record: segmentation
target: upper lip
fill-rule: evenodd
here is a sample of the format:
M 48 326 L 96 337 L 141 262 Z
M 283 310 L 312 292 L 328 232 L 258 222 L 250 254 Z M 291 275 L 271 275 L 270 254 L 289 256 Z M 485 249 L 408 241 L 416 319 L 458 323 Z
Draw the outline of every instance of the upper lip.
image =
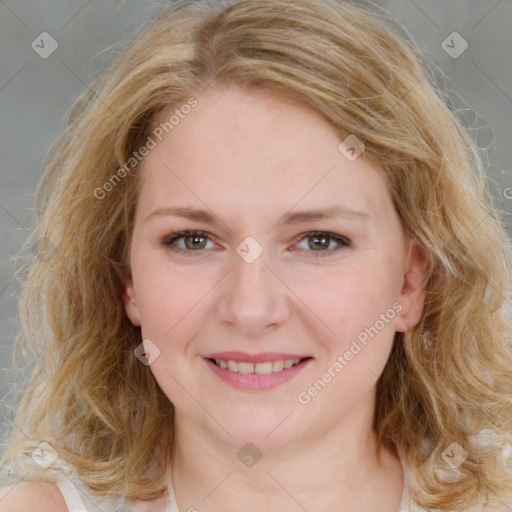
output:
M 256 354 L 249 354 L 237 351 L 228 351 L 224 352 L 221 352 L 209 354 L 204 356 L 205 358 L 210 359 L 222 360 L 226 361 L 245 362 L 260 363 L 279 360 L 304 359 L 311 356 L 300 354 L 278 353 L 272 352 L 268 352 Z

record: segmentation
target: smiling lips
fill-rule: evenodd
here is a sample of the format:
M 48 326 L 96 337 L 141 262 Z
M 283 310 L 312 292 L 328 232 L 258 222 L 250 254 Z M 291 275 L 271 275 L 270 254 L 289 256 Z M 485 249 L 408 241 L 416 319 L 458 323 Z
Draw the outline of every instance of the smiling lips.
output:
M 239 352 L 223 352 L 208 355 L 204 357 L 211 369 L 223 380 L 238 388 L 255 390 L 272 388 L 288 380 L 298 373 L 312 357 L 303 355 L 279 353 L 263 353 L 252 355 Z
M 238 362 L 231 360 L 213 359 L 218 367 L 234 372 L 238 372 L 242 374 L 248 374 L 255 373 L 259 375 L 263 375 L 282 371 L 283 369 L 287 369 L 299 363 L 302 359 L 298 358 L 296 359 L 278 360 L 259 363 L 245 362 Z

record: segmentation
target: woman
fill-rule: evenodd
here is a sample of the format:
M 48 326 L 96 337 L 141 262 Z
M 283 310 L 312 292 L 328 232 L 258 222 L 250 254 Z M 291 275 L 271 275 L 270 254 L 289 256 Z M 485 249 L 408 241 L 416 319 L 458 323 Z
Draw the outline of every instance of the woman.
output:
M 0 510 L 15 511 L 36 503 L 42 510 L 238 510 L 257 509 L 294 510 L 495 510 L 512 505 L 510 423 L 510 328 L 505 309 L 511 277 L 508 241 L 490 199 L 478 149 L 448 107 L 417 47 L 379 14 L 346 2 L 244 0 L 226 3 L 176 2 L 151 23 L 72 111 L 71 125 L 53 147 L 37 195 L 39 252 L 28 264 L 21 301 L 22 341 L 35 364 L 1 463 L 12 484 L 4 489 Z

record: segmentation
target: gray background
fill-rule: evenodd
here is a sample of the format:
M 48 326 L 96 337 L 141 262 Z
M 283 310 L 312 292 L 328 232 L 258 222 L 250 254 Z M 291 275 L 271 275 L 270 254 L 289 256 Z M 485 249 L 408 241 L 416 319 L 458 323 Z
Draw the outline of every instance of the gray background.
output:
M 9 404 L 12 388 L 10 373 L 12 345 L 17 327 L 16 288 L 12 281 L 11 257 L 21 247 L 31 226 L 33 194 L 41 173 L 41 164 L 47 148 L 61 130 L 65 113 L 73 101 L 99 71 L 111 46 L 121 40 L 130 38 L 139 28 L 141 23 L 155 16 L 164 1 L 106 0 L 0 0 L 0 370 L 0 425 L 13 415 Z M 461 114 L 479 145 L 487 150 L 489 180 L 499 208 L 505 212 L 511 211 L 512 194 L 507 193 L 507 187 L 512 187 L 511 165 L 512 159 L 511 129 L 512 107 L 512 0 L 375 0 L 377 4 L 386 8 L 403 23 L 420 46 L 448 77 L 442 81 L 457 109 L 467 109 Z M 43 32 L 48 32 L 58 43 L 58 49 L 46 59 L 41 58 L 30 45 Z M 450 57 L 441 44 L 455 30 L 468 42 L 468 49 L 457 58 Z M 504 219 L 509 223 L 508 213 Z

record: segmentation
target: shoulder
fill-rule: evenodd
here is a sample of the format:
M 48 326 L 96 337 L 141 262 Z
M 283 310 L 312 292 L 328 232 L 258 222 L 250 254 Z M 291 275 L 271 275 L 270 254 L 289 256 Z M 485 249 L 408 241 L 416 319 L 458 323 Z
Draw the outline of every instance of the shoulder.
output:
M 45 482 L 30 482 L 22 481 L 15 484 L 0 487 L 0 512 L 31 512 L 34 510 L 41 512 L 68 512 L 68 508 L 63 496 L 59 488 L 55 483 Z

